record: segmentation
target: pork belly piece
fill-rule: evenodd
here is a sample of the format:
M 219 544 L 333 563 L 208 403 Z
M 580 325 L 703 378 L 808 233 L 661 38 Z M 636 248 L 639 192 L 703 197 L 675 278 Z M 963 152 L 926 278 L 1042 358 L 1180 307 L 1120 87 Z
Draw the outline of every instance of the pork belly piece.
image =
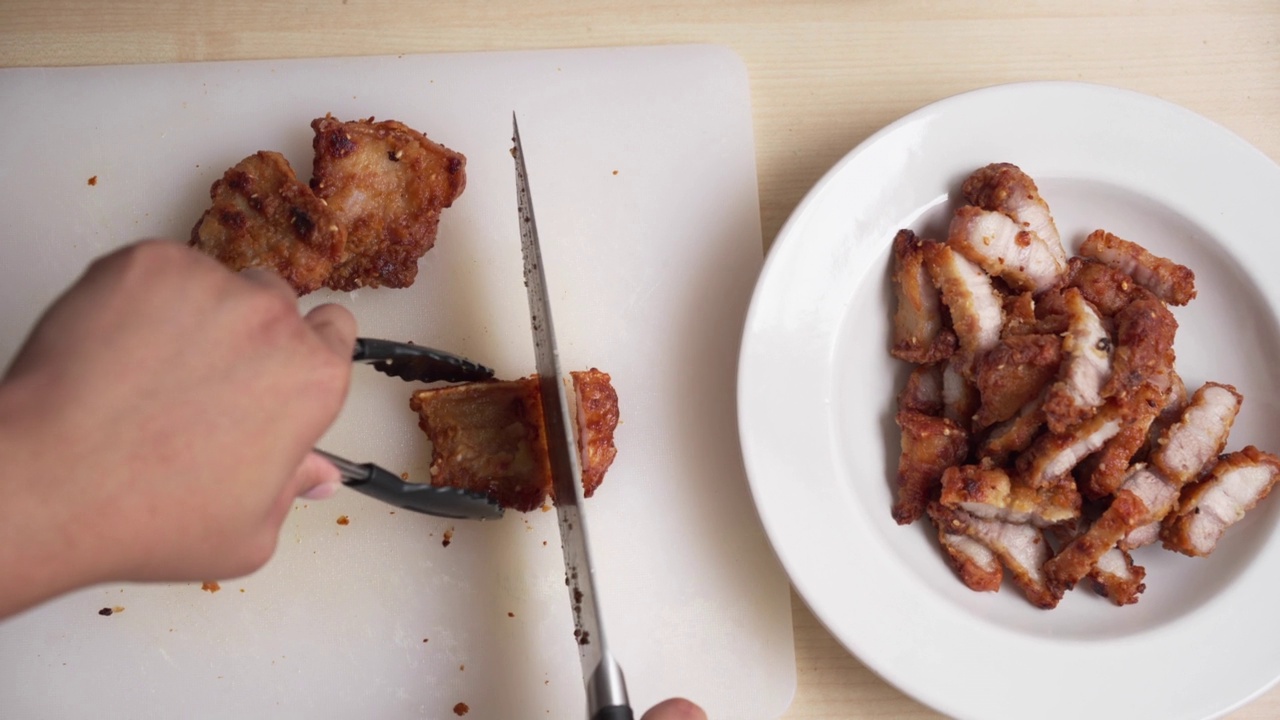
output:
M 977 361 L 975 366 L 976 386 L 981 398 L 981 404 L 972 421 L 976 430 L 1011 418 L 1030 402 L 1040 396 L 1058 373 L 1062 358 L 1062 340 L 1056 336 L 1045 334 L 1007 335 L 990 351 Z
M 332 210 L 298 179 L 286 159 L 280 153 L 261 151 L 244 159 L 213 183 L 210 192 L 212 203 L 192 229 L 189 245 L 215 258 L 235 272 L 254 266 L 273 271 L 287 281 L 299 296 L 321 288 L 336 264 L 342 261 L 347 242 L 346 230 Z
M 962 462 L 968 450 L 968 435 L 955 423 L 947 419 L 905 410 L 897 412 L 896 421 L 900 428 L 902 449 L 898 467 L 898 497 L 892 509 L 892 514 L 896 522 L 903 525 L 912 523 L 923 514 L 927 504 L 936 493 L 944 469 Z
M 1106 597 L 1114 604 L 1120 606 L 1136 603 L 1140 594 L 1146 589 L 1143 580 L 1145 576 L 1145 569 L 1135 564 L 1129 553 L 1117 548 L 1113 548 L 1102 555 L 1089 574 L 1098 593 Z
M 1132 530 L 1116 545 L 1118 549 L 1129 551 L 1155 543 L 1159 538 L 1161 527 L 1161 521 L 1151 521 Z
M 927 415 L 938 416 L 943 415 L 943 370 L 939 364 L 918 366 L 912 370 L 898 397 L 898 409 L 913 411 Z
M 1024 229 L 1007 215 L 973 206 L 964 206 L 957 210 L 951 219 L 947 244 L 992 275 L 1002 278 L 1012 288 L 1018 291 L 1042 292 L 1058 284 L 1065 271 L 1065 263 L 1059 260 L 1040 237 Z
M 1123 426 L 1134 419 L 1136 410 L 1132 407 L 1118 402 L 1107 402 L 1093 416 L 1062 433 L 1049 433 L 1038 438 L 1029 449 L 1019 456 L 1016 463 L 1017 473 L 1022 481 L 1034 487 L 1044 487 L 1067 475 L 1087 456 L 1097 451 L 1118 434 Z M 1141 392 L 1153 396 L 1154 390 L 1146 388 Z
M 1015 480 L 1003 468 L 972 465 L 949 467 L 943 474 L 939 502 L 945 506 L 963 510 L 976 517 L 1015 523 L 1030 523 L 1040 528 L 1075 520 L 1080 517 L 1081 497 L 1073 481 L 1069 477 L 1044 488 L 1033 488 Z
M 602 483 L 617 454 L 614 436 L 619 420 L 618 395 L 612 384 L 610 375 L 594 368 L 584 371 L 570 371 L 575 399 L 576 439 L 580 457 L 581 479 L 585 498 L 590 498 Z
M 956 349 L 956 337 L 945 325 L 942 303 L 926 267 L 925 244 L 933 242 L 918 238 L 911 230 L 903 229 L 898 232 L 893 241 L 893 282 L 896 298 L 896 310 L 894 318 L 890 353 L 893 357 L 910 362 L 923 364 L 939 362 L 951 356 Z
M 1059 592 L 1068 590 L 1090 573 L 1102 557 L 1111 550 L 1132 530 L 1153 520 L 1152 509 L 1144 499 L 1159 503 L 1163 496 L 1159 492 L 1168 490 L 1167 483 L 1143 466 L 1138 466 L 1128 477 L 1107 508 L 1086 530 L 1075 537 L 1056 555 L 1046 563 L 1045 570 L 1050 585 Z
M 1280 475 L 1280 458 L 1247 445 L 1243 450 L 1221 457 L 1204 478 L 1188 486 L 1182 494 L 1177 511 L 1166 518 L 1160 535 L 1165 548 L 1193 556 L 1207 556 L 1212 552 L 1224 532 L 1269 494 Z
M 1192 270 L 1171 260 L 1154 255 L 1138 244 L 1118 237 L 1102 230 L 1096 230 L 1087 237 L 1080 249 L 1080 255 L 1097 260 L 1131 276 L 1136 282 L 1149 290 L 1162 300 L 1173 305 L 1185 305 L 1196 296 L 1195 277 Z
M 1073 257 L 1068 260 L 1067 287 L 1075 287 L 1080 291 L 1085 300 L 1095 307 L 1102 316 L 1109 317 L 1114 315 L 1131 302 L 1134 291 L 1138 286 L 1130 276 L 1123 272 L 1098 261 L 1080 257 Z
M 1111 376 L 1102 390 L 1103 397 L 1124 397 L 1143 384 L 1156 383 L 1162 393 L 1168 388 L 1174 365 L 1173 343 L 1178 324 L 1164 303 L 1146 290 L 1139 290 L 1131 302 L 1115 315 L 1115 347 L 1112 355 Z
M 419 416 L 419 425 L 433 445 L 429 481 L 431 485 L 457 487 L 485 494 L 504 507 L 526 512 L 542 506 L 552 486 L 537 376 L 511 381 L 462 384 L 418 391 L 411 396 L 410 406 Z
M 1170 427 L 1180 419 L 1189 402 L 1189 398 L 1185 384 L 1182 379 L 1175 371 L 1171 371 L 1169 378 L 1169 388 L 1166 392 L 1160 412 L 1153 421 L 1148 430 L 1147 440 L 1138 457 L 1144 460 L 1159 444 L 1160 439 Z
M 971 375 L 973 364 L 977 358 L 992 348 L 999 340 L 1003 322 L 1002 302 L 988 275 L 980 268 L 946 245 L 935 244 L 926 246 L 927 264 L 930 275 L 950 313 L 953 329 L 958 339 L 961 368 L 966 376 Z
M 513 381 L 470 383 L 420 390 L 411 395 L 409 407 L 419 415 L 419 425 L 433 446 L 429 481 L 432 485 L 458 487 L 486 494 L 503 507 L 523 512 L 539 508 L 549 499 L 554 499 L 537 375 Z M 576 426 L 584 495 L 591 496 L 599 486 L 617 454 L 612 437 L 618 421 L 617 397 L 608 374 L 594 370 L 571 373 L 577 412 Z
M 1032 178 L 1015 165 L 1007 163 L 994 163 L 975 171 L 962 185 L 962 193 L 970 203 L 986 210 L 1000 212 L 1010 217 L 1021 228 L 1040 240 L 1058 262 L 1065 267 L 1067 260 L 1067 255 L 1047 204 L 1040 195 L 1037 187 Z
M 1196 391 L 1178 422 L 1168 428 L 1149 457 L 1151 465 L 1170 481 L 1180 487 L 1194 479 L 1209 462 L 1222 452 L 1243 399 L 1233 386 L 1209 382 Z
M 976 386 L 966 378 L 956 360 L 946 363 L 942 373 L 943 416 L 951 420 L 967 432 L 972 431 L 973 417 L 980 403 L 980 397 Z
M 999 590 L 1003 577 L 1003 567 L 994 553 L 984 545 L 961 532 L 955 530 L 948 524 L 940 523 L 931 515 L 929 516 L 938 531 L 939 542 L 950 565 L 964 584 L 972 590 L 980 592 L 995 592 Z
M 1083 297 L 1078 289 L 1070 288 L 1064 292 L 1064 303 L 1069 319 L 1069 327 L 1062 341 L 1063 364 L 1059 378 L 1050 389 L 1044 408 L 1050 432 L 1061 433 L 1093 414 L 1103 401 L 1103 388 L 1111 377 L 1111 364 L 1112 341 L 1098 313 Z
M 928 512 L 942 532 L 965 535 L 990 549 L 1009 571 L 1015 583 L 1033 605 L 1046 609 L 1055 608 L 1063 594 L 1050 586 L 1043 569 L 1050 556 L 1050 547 L 1041 529 L 1028 525 L 978 518 L 964 511 L 946 507 L 936 502 L 929 505 Z
M 1047 395 L 1047 391 L 1022 407 L 1014 417 L 992 427 L 979 448 L 979 458 L 1003 465 L 1008 456 L 1021 452 L 1031 445 L 1043 428 L 1045 419 L 1042 407 L 1044 400 Z
M 1133 460 L 1146 444 L 1150 427 L 1160 411 L 1163 398 L 1151 391 L 1140 395 L 1130 407 L 1132 414 L 1129 420 L 1121 427 L 1120 431 L 1099 450 L 1082 462 L 1078 469 L 1079 485 L 1084 495 L 1092 499 L 1100 499 L 1115 492 L 1123 481 L 1128 472 Z
M 317 196 L 327 202 L 347 230 L 346 256 L 327 280 L 327 287 L 348 291 L 363 287 L 408 287 L 416 279 L 419 259 L 434 245 L 441 212 L 460 196 L 466 185 L 465 157 L 429 139 L 421 133 L 395 120 L 373 122 L 373 118 L 344 123 L 328 115 L 313 121 L 315 155 L 311 187 Z

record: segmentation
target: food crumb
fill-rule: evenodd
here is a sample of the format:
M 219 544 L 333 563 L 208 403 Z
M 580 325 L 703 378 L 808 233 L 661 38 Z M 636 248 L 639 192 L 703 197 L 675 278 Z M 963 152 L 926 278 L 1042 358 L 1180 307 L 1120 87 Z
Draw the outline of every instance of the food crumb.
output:
M 429 642 L 429 638 L 424 638 L 422 642 L 424 643 L 428 643 Z
M 98 614 L 102 616 L 109 616 L 113 614 L 113 609 L 109 607 L 105 607 L 98 611 Z
M 453 711 L 457 716 L 463 716 L 467 714 L 470 709 L 466 703 L 460 702 L 454 706 Z
M 87 179 L 87 186 L 96 186 L 98 181 L 98 175 L 94 175 Z
M 547 546 L 548 542 L 545 540 L 541 542 L 543 546 Z
M 541 507 L 541 511 L 545 513 L 545 512 L 549 512 L 551 510 L 551 506 L 546 504 L 545 504 Z
M 216 593 L 221 589 L 220 584 L 216 581 L 204 581 L 200 590 L 212 593 Z
M 617 176 L 619 173 L 619 171 L 615 169 L 615 170 L 612 171 L 612 175 Z
M 407 481 L 409 480 L 409 473 L 407 472 L 401 472 L 400 476 L 402 480 Z
M 241 593 L 245 593 L 245 588 L 240 588 L 239 591 Z
M 510 612 L 510 610 L 507 614 L 508 617 L 510 618 L 514 618 L 515 616 L 514 612 Z
M 345 526 L 349 525 L 350 521 L 348 515 L 342 515 L 337 518 L 337 524 L 342 525 L 340 526 Z
M 461 671 L 465 671 L 465 664 L 460 664 L 459 669 Z
M 450 529 L 445 530 L 443 534 L 442 545 L 443 547 L 447 547 L 451 544 L 453 536 L 453 528 L 448 528 Z

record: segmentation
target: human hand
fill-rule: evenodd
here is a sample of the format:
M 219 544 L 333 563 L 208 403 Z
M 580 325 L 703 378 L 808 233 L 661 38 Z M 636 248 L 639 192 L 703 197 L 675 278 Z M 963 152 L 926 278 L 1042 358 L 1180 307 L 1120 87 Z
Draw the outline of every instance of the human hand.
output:
M 7 577 L 0 595 L 0 617 L 75 587 L 109 580 L 172 581 L 235 577 L 256 570 L 272 556 L 284 518 L 297 495 L 339 482 L 336 470 L 309 450 L 339 412 L 348 386 L 356 324 L 347 310 L 324 305 L 301 317 L 293 293 L 281 279 L 262 272 L 230 273 L 211 259 L 173 242 L 148 241 L 100 258 L 44 315 L 0 382 L 0 493 L 0 569 Z
M 682 698 L 674 698 L 662 702 L 652 708 L 642 716 L 641 720 L 707 720 L 707 715 L 700 707 L 689 701 Z

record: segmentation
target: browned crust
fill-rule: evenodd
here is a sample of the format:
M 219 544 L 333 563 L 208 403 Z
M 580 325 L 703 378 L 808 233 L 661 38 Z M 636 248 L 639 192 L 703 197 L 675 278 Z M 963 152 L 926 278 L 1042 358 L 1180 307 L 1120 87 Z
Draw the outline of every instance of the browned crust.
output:
M 926 246 L 930 241 L 920 239 L 911 230 L 903 229 L 898 232 L 893 241 L 893 282 L 897 301 L 890 352 L 892 356 L 905 361 L 923 364 L 936 363 L 948 358 L 956 351 L 957 339 L 954 333 L 944 326 L 943 306 L 937 292 L 932 286 L 926 267 Z
M 898 498 L 892 509 L 893 518 L 900 524 L 911 524 L 922 515 L 928 502 L 936 495 L 943 471 L 948 467 L 960 463 L 968 452 L 968 436 L 957 424 L 947 419 L 910 411 L 899 411 L 896 419 L 901 431 L 902 450 L 898 468 Z
M 619 420 L 618 396 L 612 384 L 610 375 L 594 368 L 584 371 L 575 371 L 570 373 L 577 401 L 577 439 L 579 452 L 582 459 L 581 467 L 584 496 L 591 497 L 603 481 L 617 454 L 614 436 Z
M 1093 582 L 1098 593 L 1104 596 L 1117 606 L 1123 606 L 1138 602 L 1140 594 L 1145 591 L 1145 568 L 1134 563 L 1131 554 L 1124 550 L 1118 550 L 1122 553 L 1126 567 L 1126 574 L 1122 576 L 1102 571 L 1095 567 L 1091 570 L 1089 577 Z

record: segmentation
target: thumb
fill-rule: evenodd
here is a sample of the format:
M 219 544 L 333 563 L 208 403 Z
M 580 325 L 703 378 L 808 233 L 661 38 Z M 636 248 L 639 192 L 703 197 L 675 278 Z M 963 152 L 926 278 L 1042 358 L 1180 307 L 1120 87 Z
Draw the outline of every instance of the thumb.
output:
M 688 700 L 681 698 L 674 698 L 662 702 L 652 708 L 642 716 L 641 720 L 707 720 L 707 715 L 700 707 Z
M 314 452 L 308 452 L 296 472 L 290 486 L 295 490 L 290 495 L 311 500 L 322 500 L 331 497 L 341 485 L 341 475 L 338 469 L 330 462 Z

